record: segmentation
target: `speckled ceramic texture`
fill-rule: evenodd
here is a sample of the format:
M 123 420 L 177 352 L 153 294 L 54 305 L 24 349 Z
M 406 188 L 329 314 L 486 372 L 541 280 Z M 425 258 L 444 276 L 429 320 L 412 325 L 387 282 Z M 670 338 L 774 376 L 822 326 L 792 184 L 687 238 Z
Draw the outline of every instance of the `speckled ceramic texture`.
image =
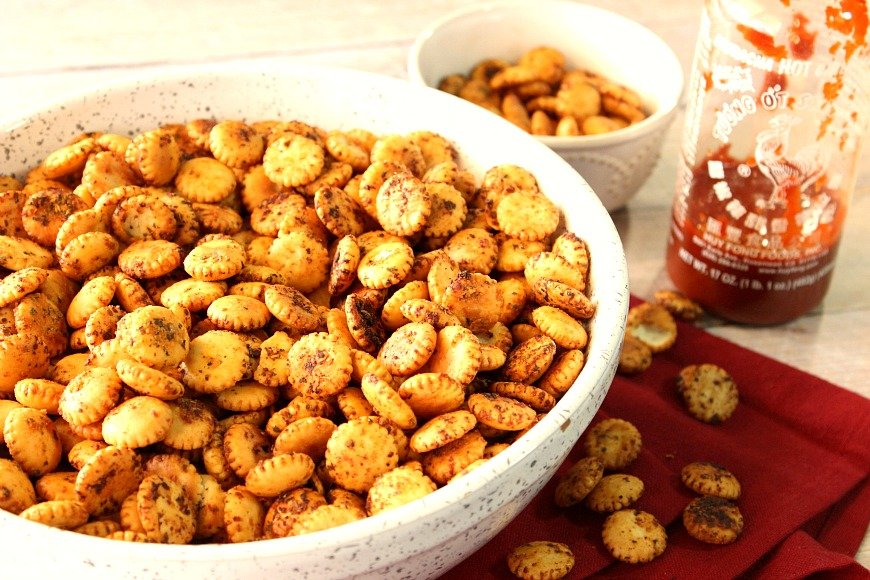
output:
M 666 131 L 673 119 L 683 88 L 683 71 L 676 56 L 667 44 L 651 31 L 638 23 L 617 14 L 570 0 L 537 0 L 533 2 L 515 0 L 475 5 L 457 10 L 434 23 L 417 37 L 409 53 L 407 66 L 410 80 L 433 87 L 447 74 L 468 72 L 476 63 L 489 58 L 500 58 L 514 63 L 526 50 L 543 45 L 555 47 L 565 54 L 568 67 L 590 70 L 638 91 L 651 114 L 647 119 L 626 129 L 603 135 L 572 137 L 542 136 L 538 138 L 564 158 L 584 177 L 610 212 L 622 207 L 634 196 L 655 166 Z
M 472 553 L 505 526 L 548 481 L 597 411 L 614 376 L 628 305 L 627 271 L 620 239 L 606 211 L 583 179 L 547 147 L 505 122 L 453 97 L 399 80 L 364 73 L 322 68 L 295 67 L 276 69 L 197 70 L 100 89 L 33 114 L 0 129 L 0 173 L 20 173 L 81 131 L 101 130 L 131 134 L 169 122 L 180 122 L 199 117 L 234 118 L 254 120 L 270 118 L 299 119 L 328 128 L 366 128 L 380 134 L 430 129 L 456 142 L 465 163 L 479 175 L 495 164 L 511 163 L 524 166 L 537 176 L 543 191 L 563 207 L 568 227 L 588 242 L 591 255 L 591 297 L 599 306 L 589 328 L 591 337 L 586 365 L 576 383 L 550 413 L 515 444 L 472 473 L 411 504 L 342 527 L 305 536 L 231 545 L 169 546 L 110 541 L 44 527 L 0 511 L 0 547 L 16 557 L 3 559 L 4 578 L 63 577 L 224 579 L 259 578 L 427 578 L 439 575 Z

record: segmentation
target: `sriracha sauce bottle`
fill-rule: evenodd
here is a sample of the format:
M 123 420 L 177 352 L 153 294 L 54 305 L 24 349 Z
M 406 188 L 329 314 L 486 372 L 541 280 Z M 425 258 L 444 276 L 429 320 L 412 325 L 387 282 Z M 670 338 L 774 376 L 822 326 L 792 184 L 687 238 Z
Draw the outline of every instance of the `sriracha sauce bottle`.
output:
M 666 259 L 668 272 L 676 287 L 719 317 L 746 324 L 779 324 L 798 317 L 820 304 L 828 289 L 852 191 L 856 183 L 862 138 L 870 115 L 870 57 L 867 0 L 706 0 L 694 59 Z

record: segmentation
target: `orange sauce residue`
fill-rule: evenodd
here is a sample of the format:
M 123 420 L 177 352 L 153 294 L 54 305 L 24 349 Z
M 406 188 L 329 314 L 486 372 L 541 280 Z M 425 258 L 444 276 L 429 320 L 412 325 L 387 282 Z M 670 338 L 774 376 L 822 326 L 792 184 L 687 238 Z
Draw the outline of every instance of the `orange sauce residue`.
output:
M 822 90 L 827 104 L 833 103 L 838 97 L 843 87 L 843 71 L 841 70 L 828 82 L 824 83 Z M 833 120 L 832 113 L 829 106 L 826 107 L 827 113 L 821 121 L 817 138 L 822 140 Z
M 788 57 L 788 49 L 783 46 L 777 45 L 772 36 L 742 24 L 737 24 L 737 29 L 749 43 L 755 47 L 762 55 L 771 57 L 777 59 L 782 59 Z
M 844 44 L 845 61 L 848 61 L 857 50 L 865 46 L 868 26 L 868 14 L 866 0 L 840 0 L 840 7 L 828 6 L 825 11 L 827 27 L 851 39 Z
M 838 96 L 843 87 L 843 72 L 841 69 L 830 82 L 826 82 L 823 86 L 823 91 L 826 101 L 831 102 L 837 99 Z

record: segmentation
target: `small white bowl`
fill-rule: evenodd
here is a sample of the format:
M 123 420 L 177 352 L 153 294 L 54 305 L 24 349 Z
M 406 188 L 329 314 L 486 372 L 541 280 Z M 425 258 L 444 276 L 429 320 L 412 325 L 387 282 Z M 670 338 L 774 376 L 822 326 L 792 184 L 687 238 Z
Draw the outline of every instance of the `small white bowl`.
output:
M 529 49 L 544 45 L 558 49 L 565 55 L 568 68 L 583 68 L 602 75 L 639 93 L 650 116 L 640 122 L 609 134 L 572 137 L 540 136 L 540 140 L 569 162 L 587 181 L 610 212 L 625 205 L 649 176 L 658 159 L 665 132 L 673 118 L 683 89 L 683 70 L 674 52 L 662 39 L 639 23 L 609 11 L 567 0 L 537 0 L 533 2 L 494 2 L 461 9 L 435 22 L 417 37 L 410 51 L 407 64 L 409 77 L 412 81 L 434 87 L 447 74 L 466 73 L 481 60 L 493 58 L 514 62 Z
M 512 520 L 553 475 L 598 409 L 614 377 L 628 306 L 627 268 L 619 237 L 611 219 L 585 181 L 553 152 L 517 128 L 471 104 L 434 90 L 384 76 L 325 68 L 281 66 L 183 71 L 109 87 L 100 87 L 0 125 L 0 150 L 5 150 L 0 172 L 21 175 L 54 149 L 87 129 L 132 134 L 164 124 L 206 117 L 221 119 L 298 119 L 330 129 L 365 128 L 382 135 L 425 129 L 439 133 L 456 144 L 464 165 L 480 179 L 487 168 L 500 164 L 519 164 L 535 174 L 542 191 L 562 207 L 567 227 L 587 242 L 591 256 L 589 297 L 598 307 L 588 326 L 590 337 L 584 369 L 568 392 L 541 421 L 510 447 L 470 473 L 412 503 L 336 528 L 301 536 L 230 545 L 159 545 L 107 540 L 52 528 L 0 511 L 0 542 L 6 555 L 3 578 L 39 578 L 61 575 L 76 578 L 178 578 L 215 580 L 249 578 L 427 578 L 437 576 L 470 555 Z

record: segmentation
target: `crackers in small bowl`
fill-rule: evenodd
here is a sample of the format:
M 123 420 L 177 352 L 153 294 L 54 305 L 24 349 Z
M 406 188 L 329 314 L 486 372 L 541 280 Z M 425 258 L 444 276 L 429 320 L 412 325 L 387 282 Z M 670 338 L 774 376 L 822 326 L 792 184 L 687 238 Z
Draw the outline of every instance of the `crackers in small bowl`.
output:
M 461 8 L 439 20 L 418 35 L 406 61 L 410 80 L 456 95 L 534 135 L 570 163 L 587 180 L 610 212 L 624 206 L 636 193 L 654 168 L 665 132 L 673 119 L 684 86 L 682 68 L 673 50 L 652 31 L 624 16 L 593 6 L 566 0 L 539 0 L 533 3 L 498 1 Z

